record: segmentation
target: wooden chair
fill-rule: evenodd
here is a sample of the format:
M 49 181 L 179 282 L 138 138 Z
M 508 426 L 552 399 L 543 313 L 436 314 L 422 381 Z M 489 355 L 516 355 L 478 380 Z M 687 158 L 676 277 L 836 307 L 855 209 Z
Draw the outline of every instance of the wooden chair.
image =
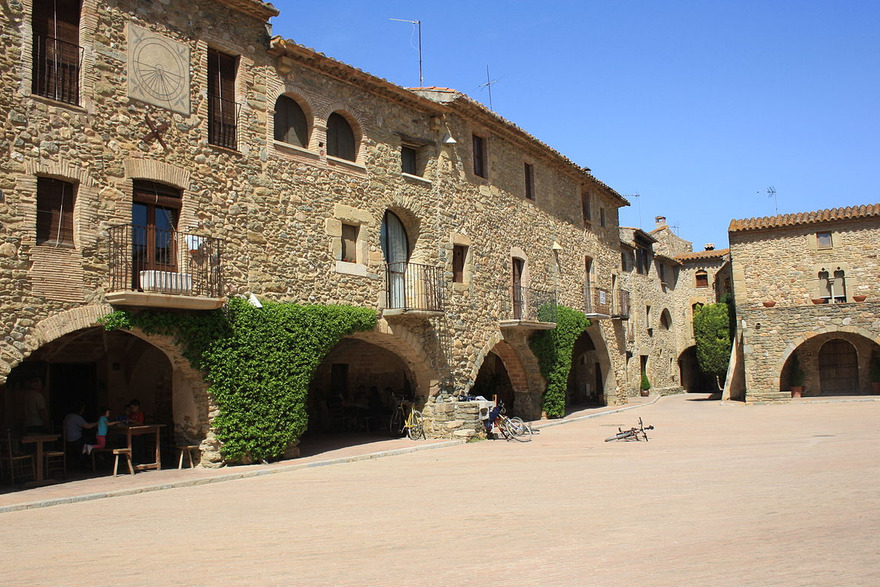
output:
M 199 449 L 199 445 L 178 445 L 177 448 L 179 452 L 179 461 L 178 470 L 183 468 L 184 458 L 185 454 L 187 456 L 190 468 L 194 468 L 193 451 L 195 451 L 200 457 Z
M 130 474 L 133 475 L 135 474 L 133 467 L 132 460 L 131 450 L 127 448 L 118 448 L 116 449 L 111 449 L 115 457 L 114 464 L 113 472 L 113 476 L 116 477 L 117 475 L 119 460 L 120 456 L 124 456 L 126 459 Z
M 46 477 L 52 477 L 54 472 L 60 472 L 62 480 L 66 478 L 66 431 L 62 428 L 62 449 L 49 449 L 44 451 L 44 469 Z
M 11 482 L 14 486 L 16 477 L 29 476 L 31 480 L 36 480 L 36 469 L 34 459 L 32 455 L 14 455 L 13 448 L 11 431 L 7 429 L 1 441 L 3 446 L 0 449 L 0 471 L 5 467 L 8 467 Z

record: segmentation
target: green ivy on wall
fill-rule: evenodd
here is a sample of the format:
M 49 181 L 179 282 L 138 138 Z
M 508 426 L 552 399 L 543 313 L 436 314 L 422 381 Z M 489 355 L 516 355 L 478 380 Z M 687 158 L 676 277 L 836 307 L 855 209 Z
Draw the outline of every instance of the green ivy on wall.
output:
M 577 339 L 591 323 L 584 313 L 561 305 L 556 307 L 557 315 L 556 329 L 537 332 L 530 338 L 530 346 L 539 361 L 541 372 L 548 384 L 544 394 L 542 408 L 548 417 L 561 417 L 565 415 L 566 401 L 566 391 L 572 360 L 572 352 Z
M 220 410 L 214 422 L 225 458 L 231 462 L 277 458 L 302 435 L 308 424 L 306 405 L 309 383 L 324 357 L 347 334 L 374 329 L 377 319 L 375 311 L 351 306 L 329 306 L 263 302 L 263 308 L 257 308 L 238 298 L 233 298 L 224 310 L 194 314 L 149 311 L 136 313 L 117 310 L 101 320 L 107 330 L 139 328 L 146 333 L 176 336 L 186 358 L 197 368 L 205 372 L 210 392 Z

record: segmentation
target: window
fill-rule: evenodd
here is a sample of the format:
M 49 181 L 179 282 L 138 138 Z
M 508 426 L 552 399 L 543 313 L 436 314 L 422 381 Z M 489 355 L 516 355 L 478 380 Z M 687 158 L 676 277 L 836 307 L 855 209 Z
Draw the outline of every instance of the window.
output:
M 351 126 L 343 116 L 335 112 L 327 118 L 327 154 L 334 157 L 351 161 L 356 161 L 356 153 L 355 136 Z
M 33 6 L 32 28 L 33 36 L 33 54 L 32 93 L 71 104 L 78 104 L 80 68 L 82 51 L 79 45 L 80 0 L 35 0 Z
M 661 313 L 660 321 L 660 325 L 662 330 L 670 330 L 672 323 L 671 315 L 668 309 L 664 309 Z
M 636 247 L 636 269 L 639 274 L 647 275 L 649 271 L 650 261 L 650 251 L 647 247 L 641 246 Z
M 357 262 L 357 242 L 359 231 L 359 225 L 342 224 L 341 247 L 341 261 L 355 263 Z
M 833 249 L 832 232 L 820 232 L 816 234 L 817 238 L 817 249 Z
M 37 182 L 37 233 L 36 244 L 73 245 L 73 215 L 75 200 L 75 187 L 72 183 L 50 178 L 38 177 Z
M 696 288 L 708 288 L 708 273 L 704 270 L 698 270 L 695 275 L 696 281 Z
M 600 208 L 600 223 L 601 227 L 606 227 L 606 217 L 605 210 L 604 208 Z
M 534 187 L 534 173 L 533 166 L 528 163 L 524 163 L 525 196 L 528 200 L 535 200 Z
M 819 289 L 819 297 L 825 299 L 827 303 L 839 303 L 846 302 L 846 280 L 845 271 L 839 267 L 831 273 L 824 268 L 818 273 Z
M 132 225 L 133 287 L 138 288 L 139 273 L 144 270 L 156 270 L 176 272 L 178 255 L 176 250 L 177 240 L 177 223 L 181 206 L 181 194 L 179 189 L 150 181 L 136 180 L 133 183 Z
M 421 176 L 418 169 L 418 152 L 416 148 L 408 145 L 402 145 L 401 150 L 401 156 L 402 172 L 411 175 Z
M 212 49 L 208 49 L 208 106 L 209 144 L 231 149 L 237 149 L 237 105 L 235 101 L 236 58 Z
M 657 263 L 657 269 L 659 278 L 662 285 L 668 285 L 667 272 L 667 268 L 663 263 L 658 260 Z
M 485 139 L 477 135 L 473 135 L 473 166 L 474 174 L 480 177 L 487 178 L 486 162 Z
M 304 112 L 297 102 L 287 96 L 282 95 L 276 100 L 274 119 L 274 140 L 304 148 L 308 148 L 308 123 Z
M 585 191 L 581 192 L 582 215 L 585 225 L 590 225 L 592 220 L 591 211 L 591 198 L 589 193 Z
M 634 267 L 633 251 L 624 248 L 621 252 L 621 266 L 623 272 L 631 272 Z
M 453 282 L 458 283 L 464 283 L 464 269 L 468 251 L 468 247 L 464 245 L 453 245 Z

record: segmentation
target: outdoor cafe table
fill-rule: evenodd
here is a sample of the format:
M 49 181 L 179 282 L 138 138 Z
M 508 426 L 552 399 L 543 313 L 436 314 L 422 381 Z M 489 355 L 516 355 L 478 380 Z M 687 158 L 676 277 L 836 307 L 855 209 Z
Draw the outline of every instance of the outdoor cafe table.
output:
M 154 434 L 155 438 L 155 458 L 154 462 L 134 465 L 136 471 L 152 470 L 150 469 L 161 470 L 160 429 L 164 427 L 164 424 L 141 424 L 143 425 L 123 426 L 117 426 L 109 428 L 115 433 L 126 435 L 126 446 L 130 452 L 132 449 L 132 436 L 139 435 Z
M 36 476 L 35 483 L 40 484 L 44 482 L 43 459 L 44 450 L 43 445 L 47 442 L 55 442 L 60 439 L 60 435 L 54 434 L 32 434 L 20 437 L 20 442 L 26 444 L 36 444 Z

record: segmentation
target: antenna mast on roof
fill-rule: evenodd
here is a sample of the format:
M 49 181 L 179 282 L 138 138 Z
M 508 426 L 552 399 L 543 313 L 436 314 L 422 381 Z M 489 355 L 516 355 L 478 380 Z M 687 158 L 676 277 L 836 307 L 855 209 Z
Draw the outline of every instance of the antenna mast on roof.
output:
M 479 88 L 484 88 L 488 89 L 489 107 L 490 110 L 494 110 L 493 108 L 492 101 L 491 86 L 498 82 L 500 78 L 493 80 L 490 77 L 489 71 L 489 67 L 487 64 L 486 69 L 487 82 L 480 84 Z
M 639 193 L 633 193 L 635 194 L 630 194 L 623 196 L 626 198 L 637 198 L 638 202 L 639 229 L 642 230 L 641 208 L 641 197 Z
M 775 214 L 778 215 L 778 202 L 776 196 L 776 190 L 774 186 L 769 186 L 766 190 L 767 197 L 769 198 L 773 197 L 774 201 Z M 762 193 L 759 191 L 755 193 Z
M 419 64 L 419 86 L 424 87 L 422 64 L 422 51 L 421 28 L 421 20 L 412 20 L 389 18 L 389 20 L 393 21 L 411 23 L 418 31 L 418 42 Z

